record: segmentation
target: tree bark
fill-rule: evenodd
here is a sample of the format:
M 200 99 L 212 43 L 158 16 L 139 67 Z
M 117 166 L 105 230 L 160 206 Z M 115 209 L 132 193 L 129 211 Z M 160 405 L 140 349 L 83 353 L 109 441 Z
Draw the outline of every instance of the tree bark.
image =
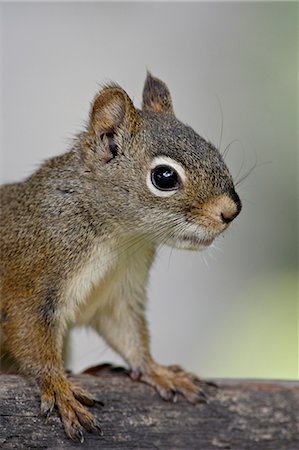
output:
M 84 444 L 74 443 L 65 436 L 62 425 L 56 411 L 52 415 L 46 424 L 39 414 L 39 395 L 37 387 L 27 379 L 18 375 L 0 375 L 0 397 L 1 401 L 0 418 L 0 449 L 7 449 L 98 449 L 127 449 L 213 450 L 218 449 L 255 450 L 299 450 L 299 382 L 252 381 L 232 380 L 216 380 L 220 388 L 209 387 L 208 392 L 208 404 L 191 405 L 179 395 L 177 403 L 171 403 L 161 400 L 155 390 L 144 384 L 132 381 L 123 370 L 115 370 L 107 364 L 88 371 L 84 375 L 70 377 L 73 381 L 92 392 L 96 398 L 104 402 L 104 406 L 96 406 L 91 409 L 102 423 L 103 436 L 86 433 Z

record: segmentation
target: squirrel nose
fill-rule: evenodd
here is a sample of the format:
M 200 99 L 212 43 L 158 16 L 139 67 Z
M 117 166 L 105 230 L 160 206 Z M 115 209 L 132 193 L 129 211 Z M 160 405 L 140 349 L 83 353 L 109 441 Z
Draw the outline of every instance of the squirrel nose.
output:
M 223 223 L 228 224 L 237 217 L 240 212 L 242 207 L 240 199 L 238 195 L 235 191 L 229 192 L 229 196 L 232 201 L 229 202 L 224 205 L 220 214 L 221 219 Z
M 226 224 L 230 223 L 238 214 L 238 212 L 232 213 L 230 212 L 232 211 L 224 211 L 226 212 L 222 212 L 220 215 L 222 222 Z

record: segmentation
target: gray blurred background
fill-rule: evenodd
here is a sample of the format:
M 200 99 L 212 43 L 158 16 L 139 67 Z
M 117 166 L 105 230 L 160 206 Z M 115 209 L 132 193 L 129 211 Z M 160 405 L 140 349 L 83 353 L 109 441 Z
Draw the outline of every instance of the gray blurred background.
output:
M 128 93 L 139 108 L 146 68 L 166 82 L 170 88 L 177 117 L 218 146 L 221 133 L 221 107 L 223 111 L 223 129 L 221 151 L 234 139 L 226 160 L 235 178 L 240 178 L 256 162 L 256 167 L 237 189 L 243 202 L 243 212 L 213 248 L 201 253 L 162 249 L 152 270 L 149 291 L 148 315 L 152 337 L 152 351 L 160 363 L 179 363 L 203 376 L 298 378 L 298 318 L 297 215 L 298 201 L 297 178 L 297 111 L 298 3 L 115 3 L 1 3 L 2 54 L 1 85 L 1 182 L 14 182 L 25 178 L 45 159 L 68 149 L 73 134 L 81 129 L 87 117 L 90 102 L 102 82 L 117 81 Z M 72 355 L 70 366 L 76 372 L 96 363 L 121 360 L 90 330 L 78 329 L 72 333 Z

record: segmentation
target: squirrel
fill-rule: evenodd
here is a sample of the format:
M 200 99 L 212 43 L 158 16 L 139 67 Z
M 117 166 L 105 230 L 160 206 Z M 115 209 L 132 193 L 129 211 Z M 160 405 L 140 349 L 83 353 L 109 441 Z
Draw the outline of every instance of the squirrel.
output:
M 1 261 L 1 345 L 23 372 L 35 380 L 40 390 L 42 415 L 46 417 L 57 407 L 68 438 L 83 442 L 85 431 L 100 431 L 99 421 L 86 407 L 94 404 L 95 400 L 89 392 L 70 382 L 64 371 L 62 353 L 64 335 L 69 327 L 76 325 L 92 326 L 124 360 L 128 364 L 131 376 L 154 387 L 164 400 L 174 400 L 177 392 L 193 403 L 202 401 L 204 396 L 204 381 L 178 366 L 163 366 L 155 362 L 150 352 L 148 327 L 145 315 L 147 300 L 146 290 L 149 272 L 159 245 L 164 244 L 181 249 L 200 250 L 207 248 L 228 226 L 241 210 L 241 201 L 235 190 L 232 177 L 217 148 L 175 117 L 170 91 L 165 83 L 148 72 L 144 85 L 142 108 L 137 110 L 128 94 L 117 84 L 106 84 L 96 95 L 91 105 L 88 121 L 83 131 L 77 135 L 71 148 L 67 152 L 46 161 L 25 181 L 1 186 L 1 237 L 0 241 Z

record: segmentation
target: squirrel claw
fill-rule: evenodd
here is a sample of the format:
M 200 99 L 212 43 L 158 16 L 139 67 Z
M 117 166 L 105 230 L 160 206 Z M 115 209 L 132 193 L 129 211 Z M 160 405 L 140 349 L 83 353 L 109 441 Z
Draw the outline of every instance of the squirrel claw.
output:
M 98 432 L 99 435 L 102 436 L 103 436 L 103 433 L 99 420 L 95 418 L 94 421 L 94 426 Z
M 157 388 L 158 391 L 160 395 L 164 400 L 173 402 L 173 403 L 177 401 L 177 394 L 175 390 L 173 389 Z
M 54 407 L 55 401 L 54 397 L 44 396 L 42 396 L 41 399 L 41 409 L 40 407 L 41 415 L 44 419 L 45 417 L 45 423 L 47 423 L 49 418 L 51 415 Z
M 74 429 L 76 428 L 72 427 L 68 430 L 68 436 L 74 441 L 79 441 L 82 445 L 84 442 L 84 435 L 81 429 L 80 428 Z
M 94 405 L 97 405 L 103 407 L 105 406 L 104 402 L 100 401 L 102 400 L 94 399 Z
M 197 399 L 197 403 L 202 403 L 206 404 L 210 402 L 209 401 L 207 394 L 201 389 L 198 389 L 197 393 L 198 397 Z
M 172 402 L 175 403 L 176 403 L 178 399 L 178 394 L 177 396 L 178 392 L 176 391 L 175 390 L 173 395 Z
M 205 381 L 205 384 L 211 387 L 213 387 L 219 389 L 220 387 L 217 383 L 210 381 Z
M 78 386 L 72 386 L 72 391 L 75 398 L 82 404 L 86 406 L 94 406 L 95 404 L 100 402 L 97 400 L 85 390 L 82 388 Z
M 84 436 L 83 432 L 79 429 L 77 433 L 78 437 L 79 437 L 79 441 L 82 443 L 84 443 Z
M 208 397 L 206 393 L 200 388 L 199 388 L 197 392 L 198 392 L 198 394 L 206 400 Z
M 197 384 L 198 385 L 202 385 L 208 387 L 212 387 L 218 389 L 219 387 L 219 385 L 212 381 L 207 381 L 200 378 L 195 375 L 193 375 L 193 382 Z
M 52 410 L 48 410 L 44 415 L 45 419 L 45 423 L 47 424 L 52 412 Z
M 44 418 L 45 422 L 45 424 L 48 424 L 49 419 L 52 413 L 52 410 L 50 409 L 46 410 L 48 411 L 43 411 L 41 412 L 41 416 Z
M 76 422 L 70 423 L 65 423 L 64 421 L 64 425 L 65 431 L 67 435 L 72 441 L 77 442 L 83 443 L 84 441 L 84 436 L 83 431 L 81 427 L 78 422 L 74 421 Z

